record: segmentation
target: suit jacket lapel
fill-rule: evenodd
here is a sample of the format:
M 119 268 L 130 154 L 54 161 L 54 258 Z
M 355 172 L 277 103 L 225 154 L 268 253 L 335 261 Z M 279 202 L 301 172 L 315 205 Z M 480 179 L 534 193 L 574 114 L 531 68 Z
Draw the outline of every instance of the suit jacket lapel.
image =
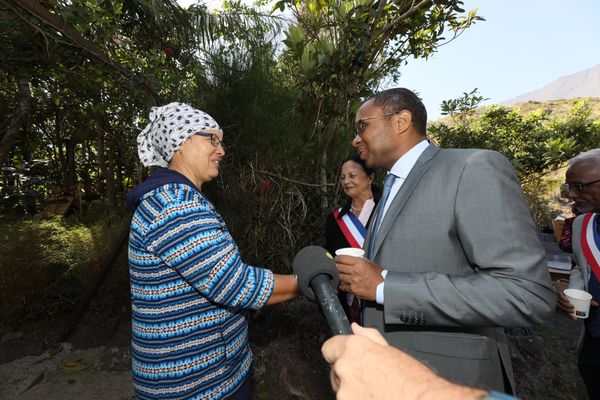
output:
M 437 146 L 430 144 L 421 155 L 408 175 L 402 185 L 399 191 L 394 198 L 383 219 L 378 233 L 376 238 L 376 242 L 374 246 L 372 258 L 374 259 L 384 239 L 391 228 L 401 210 L 422 177 L 431 165 L 431 161 L 439 150 Z M 367 236 L 370 237 L 372 227 L 371 225 Z

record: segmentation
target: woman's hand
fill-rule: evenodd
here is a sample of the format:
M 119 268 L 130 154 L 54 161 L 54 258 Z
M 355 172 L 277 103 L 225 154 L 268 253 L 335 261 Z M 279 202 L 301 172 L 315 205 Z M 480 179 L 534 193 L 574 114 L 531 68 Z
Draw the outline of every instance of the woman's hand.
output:
M 559 310 L 569 318 L 573 320 L 574 320 L 578 319 L 573 315 L 574 310 L 574 306 L 573 305 L 565 294 L 561 292 L 559 295 L 557 303 Z

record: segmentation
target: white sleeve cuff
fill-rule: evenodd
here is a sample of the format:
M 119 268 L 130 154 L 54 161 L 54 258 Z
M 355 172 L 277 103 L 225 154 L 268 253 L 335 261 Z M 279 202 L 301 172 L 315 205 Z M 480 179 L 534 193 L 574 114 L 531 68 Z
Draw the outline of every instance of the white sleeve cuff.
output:
M 384 269 L 383 271 L 382 269 L 381 275 L 384 279 L 384 281 L 377 285 L 376 292 L 376 302 L 379 304 L 383 305 L 384 303 L 384 288 L 385 278 L 388 272 L 389 271 Z

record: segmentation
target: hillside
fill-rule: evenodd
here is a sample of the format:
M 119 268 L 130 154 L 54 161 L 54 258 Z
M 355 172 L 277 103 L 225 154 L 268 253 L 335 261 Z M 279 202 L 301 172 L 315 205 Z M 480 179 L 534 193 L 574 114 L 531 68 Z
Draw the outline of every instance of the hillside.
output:
M 499 103 L 503 105 L 508 105 L 530 101 L 545 101 L 550 100 L 595 97 L 600 97 L 600 64 L 591 68 L 566 76 L 557 79 L 537 90 L 520 95 L 512 99 Z
M 543 101 L 529 101 L 513 104 L 509 106 L 512 109 L 517 109 L 526 114 L 542 109 L 549 112 L 550 119 L 555 120 L 565 118 L 576 103 L 582 100 L 581 98 L 575 98 L 573 99 L 564 99 Z M 592 119 L 600 119 L 600 97 L 588 98 L 586 99 L 591 109 L 591 115 Z
M 511 109 L 517 109 L 525 115 L 535 112 L 539 110 L 543 110 L 547 113 L 550 120 L 560 120 L 566 118 L 573 107 L 583 99 L 577 98 L 573 99 L 565 99 L 542 101 L 528 101 L 509 105 L 501 104 L 501 106 Z M 585 99 L 588 105 L 591 109 L 591 118 L 595 120 L 600 120 L 600 97 L 595 98 L 589 98 Z M 435 121 L 430 121 L 434 123 L 443 123 L 449 125 L 453 125 L 452 120 L 448 115 Z M 485 112 L 490 106 L 479 107 L 475 112 L 475 115 L 479 115 Z

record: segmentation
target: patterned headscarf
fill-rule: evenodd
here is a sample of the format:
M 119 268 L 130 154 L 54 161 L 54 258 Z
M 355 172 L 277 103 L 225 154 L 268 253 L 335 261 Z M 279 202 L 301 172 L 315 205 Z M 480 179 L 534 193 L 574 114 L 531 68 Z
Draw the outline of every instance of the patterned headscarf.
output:
M 184 103 L 173 102 L 163 106 L 152 108 L 149 115 L 150 122 L 137 137 L 138 149 L 138 154 L 143 165 L 167 167 L 170 160 L 175 153 L 190 136 L 197 132 L 207 129 L 222 131 L 217 123 L 211 116 Z

